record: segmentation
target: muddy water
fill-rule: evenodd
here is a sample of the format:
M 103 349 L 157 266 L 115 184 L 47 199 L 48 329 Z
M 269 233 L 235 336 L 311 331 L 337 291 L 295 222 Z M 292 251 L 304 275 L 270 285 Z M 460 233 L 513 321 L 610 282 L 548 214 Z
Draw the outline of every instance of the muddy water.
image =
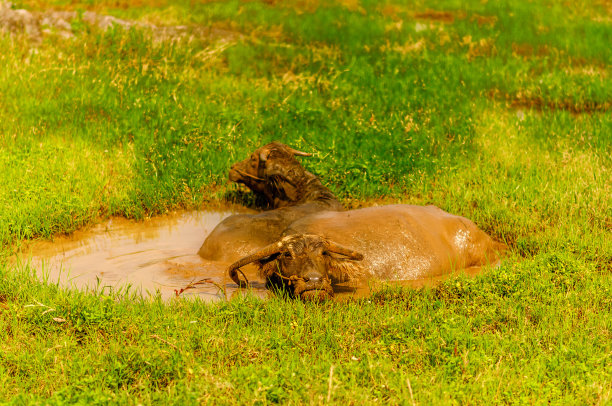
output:
M 196 254 L 203 240 L 221 220 L 228 216 L 246 210 L 236 207 L 218 211 L 199 211 L 175 213 L 138 222 L 119 218 L 112 218 L 92 228 L 48 241 L 34 243 L 24 249 L 20 256 L 21 260 L 30 261 L 41 279 L 61 286 L 85 290 L 101 289 L 118 291 L 128 286 L 144 295 L 160 293 L 163 298 L 171 298 L 178 291 L 193 282 L 206 279 L 207 281 L 183 292 L 181 296 L 198 296 L 205 300 L 214 301 L 232 297 L 243 292 L 227 276 L 228 263 L 207 261 Z M 379 288 L 381 284 L 370 281 L 358 281 L 337 286 L 335 290 L 337 300 L 370 295 L 371 291 Z M 251 283 L 251 290 L 257 297 L 266 298 L 270 294 L 254 267 L 246 266 L 243 270 Z M 417 288 L 435 285 L 445 278 L 439 277 L 408 281 L 398 281 L 392 283 Z M 479 267 L 462 271 L 472 276 L 480 272 Z
M 128 285 L 145 295 L 160 293 L 165 299 L 174 296 L 176 291 L 193 282 L 209 277 L 209 281 L 184 292 L 182 296 L 197 295 L 209 300 L 216 300 L 225 297 L 221 287 L 226 287 L 229 297 L 235 292 L 237 287 L 226 275 L 227 263 L 205 261 L 196 254 L 206 235 L 225 217 L 245 210 L 231 209 L 223 211 L 199 211 L 175 213 L 138 222 L 115 217 L 90 229 L 75 232 L 69 236 L 56 237 L 54 241 L 34 243 L 25 249 L 21 256 L 24 260 L 30 260 L 40 278 L 63 286 L 81 289 L 121 289 Z M 246 268 L 247 275 L 253 283 L 253 292 L 262 297 L 267 295 L 263 281 L 259 280 L 254 270 Z

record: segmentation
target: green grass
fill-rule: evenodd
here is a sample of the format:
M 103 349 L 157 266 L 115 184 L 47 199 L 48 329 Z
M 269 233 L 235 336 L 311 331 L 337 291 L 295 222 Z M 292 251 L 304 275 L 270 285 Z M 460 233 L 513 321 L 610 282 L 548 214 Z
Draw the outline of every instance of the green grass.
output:
M 32 1 L 16 2 L 16 6 L 86 10 L 161 24 L 205 25 L 242 34 L 224 43 L 208 37 L 159 43 L 145 32 L 116 29 L 101 33 L 81 26 L 75 39 L 46 38 L 38 45 L 22 37 L 0 37 L 0 403 L 326 403 L 479 404 L 500 403 L 609 404 L 612 390 L 611 301 L 612 150 L 611 11 L 606 1 L 572 6 L 559 1 L 325 2 L 147 2 L 128 8 L 125 2 Z M 302 162 L 350 206 L 370 199 L 432 205 L 468 217 L 511 249 L 503 265 L 475 279 L 455 278 L 430 291 L 387 289 L 365 300 L 320 305 L 275 299 L 264 302 L 251 298 L 210 305 L 184 300 L 165 303 L 156 298 L 140 299 L 125 291 L 87 294 L 36 281 L 28 267 L 7 260 L 23 241 L 66 233 L 110 215 L 142 218 L 176 208 L 200 208 L 236 189 L 225 183 L 228 166 L 271 139 L 317 153 Z

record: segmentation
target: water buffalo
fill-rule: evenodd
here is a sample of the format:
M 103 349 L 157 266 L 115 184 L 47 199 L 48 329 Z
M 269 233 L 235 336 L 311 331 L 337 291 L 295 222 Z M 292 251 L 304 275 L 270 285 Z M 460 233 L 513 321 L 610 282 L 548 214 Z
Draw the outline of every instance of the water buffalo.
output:
M 263 195 L 271 207 L 276 208 L 299 205 L 314 202 L 324 205 L 333 210 L 343 210 L 343 206 L 338 201 L 331 191 L 322 185 L 319 179 L 311 173 L 305 170 L 295 156 L 309 157 L 313 154 L 298 151 L 280 142 L 273 142 L 256 150 L 246 159 L 233 165 L 228 173 L 231 181 L 244 184 L 254 192 Z
M 452 271 L 495 262 L 505 246 L 495 241 L 468 219 L 448 213 L 434 206 L 390 205 L 340 212 L 322 212 L 301 218 L 291 224 L 277 241 L 229 266 L 230 277 L 239 285 L 244 286 L 238 275 L 239 269 L 246 264 L 254 262 L 260 266 L 261 273 L 269 282 L 286 284 L 292 287 L 296 296 L 321 299 L 333 295 L 332 284 L 356 279 L 371 278 L 382 280 L 412 280 L 441 275 Z
M 310 156 L 310 154 L 298 151 L 279 142 L 273 142 L 256 150 L 245 160 L 235 164 L 230 169 L 229 180 L 244 184 L 256 193 L 263 195 L 274 209 L 256 214 L 236 214 L 225 219 L 210 233 L 197 253 L 206 260 L 232 262 L 279 239 L 282 233 L 291 223 L 304 216 L 326 210 L 338 211 L 345 209 L 329 189 L 324 186 L 316 176 L 304 168 L 294 156 Z

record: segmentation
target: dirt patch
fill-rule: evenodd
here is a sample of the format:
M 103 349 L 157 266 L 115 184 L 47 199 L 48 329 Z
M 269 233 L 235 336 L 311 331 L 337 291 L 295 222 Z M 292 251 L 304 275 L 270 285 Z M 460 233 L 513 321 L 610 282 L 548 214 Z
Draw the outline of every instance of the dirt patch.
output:
M 546 100 L 536 97 L 526 98 L 528 97 L 523 97 L 510 100 L 510 106 L 515 109 L 520 108 L 526 108 L 540 111 L 547 110 L 558 110 L 567 111 L 573 114 L 588 114 L 606 112 L 612 110 L 612 104 L 608 102 L 587 101 L 580 103 L 568 100 Z
M 150 32 L 154 40 L 160 41 L 185 39 L 206 38 L 219 41 L 233 41 L 243 37 L 240 33 L 213 27 L 191 26 L 184 25 L 164 26 L 138 21 L 120 19 L 109 15 L 104 15 L 89 11 L 82 12 L 70 11 L 59 11 L 49 10 L 40 12 L 14 8 L 11 3 L 2 2 L 0 6 L 0 33 L 8 33 L 12 35 L 24 35 L 36 42 L 40 42 L 45 36 L 56 36 L 64 38 L 74 38 L 80 28 L 84 25 L 92 29 L 104 31 L 116 26 L 125 29 L 137 28 Z
M 460 19 L 465 18 L 465 13 L 454 13 L 447 11 L 431 10 L 427 10 L 423 12 L 417 12 L 412 15 L 416 19 L 434 21 L 440 22 L 448 24 L 452 24 L 455 20 L 456 17 Z
M 502 93 L 497 90 L 488 91 L 488 97 L 495 100 L 506 102 L 509 107 L 513 109 L 528 109 L 540 111 L 550 110 L 553 111 L 567 111 L 573 114 L 587 114 L 607 112 L 612 110 L 612 102 L 608 101 L 602 102 L 592 100 L 588 100 L 579 102 L 571 100 L 547 100 L 541 97 L 518 94 L 508 94 Z

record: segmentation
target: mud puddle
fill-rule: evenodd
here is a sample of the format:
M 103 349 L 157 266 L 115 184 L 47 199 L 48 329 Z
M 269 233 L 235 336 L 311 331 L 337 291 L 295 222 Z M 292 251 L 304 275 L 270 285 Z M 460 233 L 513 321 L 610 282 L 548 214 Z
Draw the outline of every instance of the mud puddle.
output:
M 130 289 L 139 291 L 144 295 L 160 293 L 163 298 L 175 297 L 175 292 L 190 283 L 208 277 L 210 282 L 184 292 L 182 296 L 198 295 L 208 300 L 224 299 L 225 295 L 221 288 L 226 287 L 228 297 L 235 293 L 237 287 L 226 275 L 227 263 L 207 261 L 197 256 L 197 251 L 207 235 L 224 217 L 246 210 L 231 208 L 223 211 L 197 211 L 177 213 L 137 222 L 120 218 L 113 218 L 90 229 L 75 232 L 71 235 L 58 237 L 51 241 L 36 242 L 25 248 L 19 257 L 24 261 L 29 261 L 41 279 L 61 286 L 86 290 L 99 289 L 110 289 L 116 291 L 130 285 Z M 247 275 L 253 283 L 253 293 L 264 298 L 267 294 L 263 281 L 259 281 L 255 271 L 247 268 Z
M 208 281 L 181 293 L 182 297 L 197 296 L 207 301 L 223 300 L 244 293 L 226 274 L 229 263 L 207 261 L 198 256 L 197 252 L 205 238 L 221 220 L 230 215 L 248 211 L 240 207 L 232 207 L 222 210 L 181 212 L 137 222 L 120 218 L 112 218 L 89 229 L 75 232 L 71 235 L 58 237 L 51 241 L 36 242 L 23 249 L 19 257 L 21 261 L 29 262 L 35 269 L 39 278 L 50 283 L 56 283 L 63 287 L 87 290 L 117 291 L 129 287 L 145 296 L 159 294 L 165 299 L 176 296 L 176 292 L 192 283 L 204 279 Z M 384 283 L 415 288 L 432 287 L 450 276 L 446 276 L 409 281 L 380 282 L 370 281 L 357 281 L 335 286 L 335 300 L 341 300 L 368 296 Z M 267 298 L 272 293 L 265 288 L 265 281 L 260 278 L 254 266 L 242 268 L 250 282 L 250 290 L 256 297 Z M 460 271 L 472 276 L 480 273 L 480 267 Z

